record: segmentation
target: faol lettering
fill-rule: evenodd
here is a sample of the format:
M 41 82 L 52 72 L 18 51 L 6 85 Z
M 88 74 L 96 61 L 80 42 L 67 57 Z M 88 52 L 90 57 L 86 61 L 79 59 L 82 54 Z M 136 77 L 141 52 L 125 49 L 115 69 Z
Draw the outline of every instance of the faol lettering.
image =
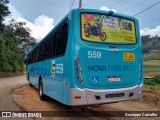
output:
M 136 67 L 135 69 L 135 65 L 107 65 L 109 66 L 101 65 L 88 65 L 88 71 L 96 72 L 101 71 L 118 71 L 116 72 L 123 71 L 135 71 Z

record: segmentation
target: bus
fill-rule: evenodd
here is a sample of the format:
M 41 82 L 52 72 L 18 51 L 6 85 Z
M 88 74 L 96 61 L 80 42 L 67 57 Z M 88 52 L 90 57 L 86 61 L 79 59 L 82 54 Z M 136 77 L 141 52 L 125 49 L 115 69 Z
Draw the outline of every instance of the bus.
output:
M 41 100 L 45 100 L 46 96 L 47 96 L 66 105 L 76 106 L 81 105 L 103 104 L 107 103 L 111 103 L 128 100 L 138 99 L 143 97 L 143 60 L 141 43 L 139 25 L 137 19 L 132 17 L 111 11 L 98 10 L 92 9 L 73 9 L 28 53 L 27 58 L 27 79 L 30 85 L 38 89 L 40 98 Z

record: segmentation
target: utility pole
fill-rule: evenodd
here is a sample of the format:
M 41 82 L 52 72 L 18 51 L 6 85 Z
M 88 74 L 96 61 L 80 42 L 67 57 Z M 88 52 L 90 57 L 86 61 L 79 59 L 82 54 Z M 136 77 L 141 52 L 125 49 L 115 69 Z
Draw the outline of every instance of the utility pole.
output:
M 82 0 L 79 0 L 79 9 L 83 8 L 82 7 Z

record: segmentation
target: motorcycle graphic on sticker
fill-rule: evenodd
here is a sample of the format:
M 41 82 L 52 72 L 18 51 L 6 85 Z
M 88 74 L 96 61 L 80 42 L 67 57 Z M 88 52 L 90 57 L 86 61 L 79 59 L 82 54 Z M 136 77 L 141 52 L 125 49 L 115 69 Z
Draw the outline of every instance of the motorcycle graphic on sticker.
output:
M 55 74 L 55 60 L 53 60 L 52 63 L 52 75 L 54 78 Z
M 83 30 L 84 28 L 84 33 L 86 37 L 89 37 L 90 35 L 97 36 L 101 39 L 99 40 L 105 41 L 107 36 L 105 32 L 102 30 L 103 24 L 102 23 L 102 19 L 94 17 L 92 14 L 85 14 L 84 17 L 85 22 L 83 28 L 84 26 Z M 93 20 L 93 24 L 91 24 L 92 22 Z

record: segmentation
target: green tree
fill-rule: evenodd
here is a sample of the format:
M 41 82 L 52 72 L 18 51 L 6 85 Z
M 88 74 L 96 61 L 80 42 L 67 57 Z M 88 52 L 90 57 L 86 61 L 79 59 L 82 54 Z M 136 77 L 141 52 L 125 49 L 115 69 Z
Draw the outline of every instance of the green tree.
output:
M 4 18 L 10 14 L 10 10 L 9 12 L 7 4 L 10 2 L 7 0 L 0 0 L 0 31 L 1 33 L 5 25 L 2 23 L 4 20 Z
M 34 45 L 35 47 L 36 41 L 33 37 L 31 37 L 30 33 L 30 29 L 25 27 L 23 27 L 27 24 L 24 22 L 16 22 L 15 20 L 11 20 L 10 24 L 6 26 L 7 30 L 8 30 L 6 34 L 8 34 L 8 31 L 12 33 L 9 33 L 13 35 L 11 37 L 15 39 L 15 41 L 14 42 L 20 46 L 18 47 L 21 51 L 23 54 L 25 58 L 26 56 L 26 55 L 33 47 Z
M 15 20 L 11 20 L 9 24 L 7 25 L 3 24 L 3 22 L 6 16 L 8 16 L 10 13 L 8 9 L 7 4 L 10 2 L 7 0 L 0 0 L 0 72 L 18 72 L 16 71 L 22 72 L 24 68 L 24 60 L 26 56 L 26 55 L 32 48 L 36 43 L 35 39 L 30 35 L 30 31 L 29 29 L 24 27 L 26 23 L 22 22 L 16 22 Z
M 4 58 L 1 66 L 4 71 L 9 71 L 13 72 L 20 71 L 22 72 L 24 68 L 24 59 L 29 50 L 36 44 L 35 40 L 32 36 L 31 38 L 29 30 L 30 29 L 24 28 L 25 23 L 21 22 L 17 22 L 14 20 L 12 20 L 9 25 L 5 26 L 5 29 L 3 31 L 3 41 L 5 42 L 1 43 L 5 46 L 2 51 L 3 51 L 1 55 L 4 56 L 1 58 Z
M 5 43 L 3 37 L 3 36 L 0 32 L 0 71 L 4 70 L 3 69 L 3 65 L 4 57 L 4 47 Z

